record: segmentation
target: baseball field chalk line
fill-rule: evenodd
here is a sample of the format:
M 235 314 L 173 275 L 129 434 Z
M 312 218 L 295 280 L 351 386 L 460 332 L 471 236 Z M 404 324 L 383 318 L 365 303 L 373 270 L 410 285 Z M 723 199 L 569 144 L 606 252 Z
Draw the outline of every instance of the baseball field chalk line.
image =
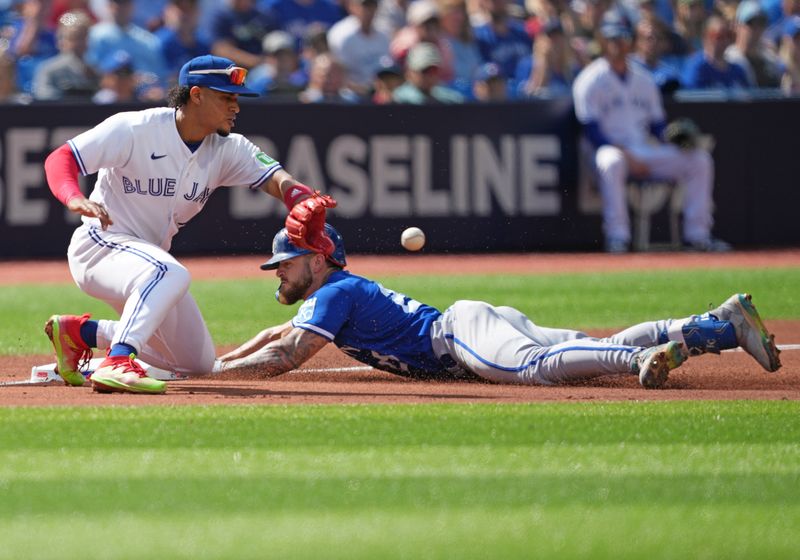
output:
M 800 349 L 800 344 L 777 344 L 777 348 L 782 351 L 792 350 L 796 350 Z M 722 352 L 742 352 L 744 351 L 741 347 L 732 349 L 724 350 Z
M 55 363 L 32 367 L 31 379 L 22 380 L 4 381 L 0 381 L 0 387 L 5 386 L 24 386 L 58 384 L 64 383 L 59 376 L 53 370 Z M 306 373 L 340 373 L 362 371 L 368 371 L 372 369 L 371 366 L 354 366 L 335 368 L 316 368 L 298 369 L 297 372 Z M 178 381 L 187 379 L 188 378 L 178 376 L 171 372 L 167 372 L 158 368 L 144 364 L 149 373 L 154 377 L 170 381 Z M 800 350 L 800 344 L 780 344 L 776 346 L 782 351 L 789 351 Z M 744 352 L 740 347 L 733 349 L 725 350 L 722 352 Z M 98 364 L 101 360 L 97 359 Z

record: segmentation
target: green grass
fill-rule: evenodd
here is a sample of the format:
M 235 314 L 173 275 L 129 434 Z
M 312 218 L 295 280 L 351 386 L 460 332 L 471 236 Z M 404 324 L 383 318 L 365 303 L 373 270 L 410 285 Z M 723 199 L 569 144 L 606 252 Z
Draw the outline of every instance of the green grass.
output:
M 486 276 L 438 276 L 398 277 L 381 279 L 386 286 L 444 310 L 456 299 L 479 299 L 498 305 L 510 305 L 526 313 L 538 324 L 555 327 L 586 329 L 605 327 L 623 327 L 642 321 L 666 317 L 678 317 L 705 311 L 710 303 L 718 304 L 734 292 L 751 291 L 764 318 L 800 319 L 800 268 L 781 269 L 740 269 L 574 274 Z M 50 314 L 92 312 L 96 318 L 117 317 L 106 305 L 83 294 L 72 284 L 48 285 L 3 286 L 0 290 L 0 354 L 49 353 L 50 346 L 40 329 Z M 288 320 L 297 308 L 278 305 L 273 296 L 277 283 L 273 276 L 239 281 L 194 281 L 191 290 L 204 314 L 216 344 L 237 344 L 249 338 L 266 326 Z
M 294 407 L 71 408 L 0 409 L 0 558 L 536 558 L 796 558 L 800 545 L 800 403 L 790 402 L 652 403 Z

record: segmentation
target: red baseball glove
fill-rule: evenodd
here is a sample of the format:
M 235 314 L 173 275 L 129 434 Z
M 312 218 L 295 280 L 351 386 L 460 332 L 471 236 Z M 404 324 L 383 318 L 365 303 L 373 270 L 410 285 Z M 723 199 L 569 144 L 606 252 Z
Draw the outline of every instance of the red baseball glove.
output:
M 288 236 L 291 242 L 299 248 L 306 249 L 329 256 L 334 252 L 334 244 L 324 230 L 326 214 L 326 209 L 336 207 L 337 203 L 330 195 L 322 195 L 316 190 L 312 196 L 297 203 L 292 207 L 285 221 Z

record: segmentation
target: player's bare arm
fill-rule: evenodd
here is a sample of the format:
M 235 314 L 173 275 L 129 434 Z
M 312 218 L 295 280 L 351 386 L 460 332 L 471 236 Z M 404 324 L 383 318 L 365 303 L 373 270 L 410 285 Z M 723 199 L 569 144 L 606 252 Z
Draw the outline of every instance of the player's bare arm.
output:
M 283 324 L 274 326 L 263 330 L 254 337 L 237 348 L 219 358 L 220 361 L 229 361 L 247 356 L 262 348 L 267 344 L 280 338 L 289 332 L 293 329 L 291 320 Z
M 294 186 L 297 182 L 288 172 L 282 169 L 279 169 L 266 181 L 261 185 L 261 189 L 268 194 L 280 200 L 284 200 L 286 194 L 292 186 Z
M 269 343 L 257 351 L 247 356 L 229 361 L 222 360 L 218 373 L 228 373 L 258 375 L 264 377 L 273 377 L 290 371 L 297 368 L 329 343 L 327 339 L 308 330 L 297 328 L 293 328 L 280 338 Z

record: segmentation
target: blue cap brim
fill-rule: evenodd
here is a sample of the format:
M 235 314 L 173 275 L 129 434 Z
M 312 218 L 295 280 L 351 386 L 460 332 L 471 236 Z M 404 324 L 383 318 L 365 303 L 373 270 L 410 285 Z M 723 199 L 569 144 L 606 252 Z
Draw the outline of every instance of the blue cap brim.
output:
M 248 97 L 257 97 L 261 95 L 259 93 L 244 86 L 228 85 L 222 86 L 218 86 L 200 86 L 203 87 L 207 87 L 210 89 L 227 93 L 232 93 L 237 94 L 241 96 Z
M 281 262 L 303 255 L 311 253 L 312 251 L 304 249 L 297 249 L 296 251 L 290 252 L 283 252 L 274 254 L 269 260 L 260 266 L 261 270 L 272 270 L 277 269 L 280 263 Z

